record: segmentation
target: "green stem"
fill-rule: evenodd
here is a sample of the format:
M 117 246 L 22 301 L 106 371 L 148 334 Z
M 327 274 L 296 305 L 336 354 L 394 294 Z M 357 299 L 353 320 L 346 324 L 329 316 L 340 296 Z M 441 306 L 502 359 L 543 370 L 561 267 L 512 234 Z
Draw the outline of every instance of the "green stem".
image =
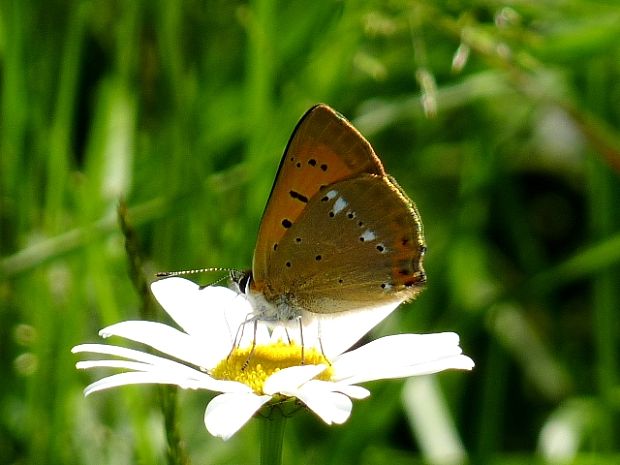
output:
M 279 407 L 274 407 L 270 409 L 269 415 L 264 418 L 262 422 L 261 439 L 261 454 L 260 465 L 280 465 L 282 462 L 282 448 L 286 418 Z

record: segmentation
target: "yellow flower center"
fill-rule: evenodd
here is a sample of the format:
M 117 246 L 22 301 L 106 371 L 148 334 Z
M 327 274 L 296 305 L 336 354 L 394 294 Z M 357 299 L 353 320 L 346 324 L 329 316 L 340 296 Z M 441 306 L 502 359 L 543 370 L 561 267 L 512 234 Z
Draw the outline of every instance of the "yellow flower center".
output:
M 222 360 L 210 373 L 215 379 L 238 381 L 251 387 L 257 394 L 263 394 L 263 386 L 266 379 L 274 373 L 286 368 L 301 365 L 316 365 L 323 364 L 328 367 L 315 378 L 325 380 L 331 379 L 332 371 L 331 365 L 322 353 L 314 348 L 303 347 L 303 361 L 302 358 L 302 347 L 294 343 L 287 343 L 280 341 L 267 345 L 256 345 L 252 352 L 252 347 L 234 348 L 228 357 Z

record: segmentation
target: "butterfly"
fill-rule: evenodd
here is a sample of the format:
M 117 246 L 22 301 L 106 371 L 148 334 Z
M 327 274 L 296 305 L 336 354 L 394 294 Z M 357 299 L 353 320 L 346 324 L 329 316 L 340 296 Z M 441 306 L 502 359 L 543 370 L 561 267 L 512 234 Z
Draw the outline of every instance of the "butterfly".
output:
M 233 273 L 232 278 L 239 290 L 248 296 L 254 308 L 254 318 L 266 321 L 287 321 L 302 318 L 306 312 L 315 316 L 328 315 L 401 303 L 413 299 L 427 283 L 422 261 L 426 250 L 421 219 L 415 205 L 384 168 L 368 141 L 340 114 L 325 104 L 317 104 L 305 113 L 294 130 L 285 150 L 260 224 L 251 271 Z

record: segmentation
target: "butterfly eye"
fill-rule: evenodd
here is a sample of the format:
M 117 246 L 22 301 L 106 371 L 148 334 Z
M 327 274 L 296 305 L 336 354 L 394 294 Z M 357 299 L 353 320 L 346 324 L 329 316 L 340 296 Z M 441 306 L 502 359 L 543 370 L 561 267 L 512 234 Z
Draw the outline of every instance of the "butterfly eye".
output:
M 234 270 L 230 272 L 230 278 L 237 288 L 238 291 L 243 294 L 247 294 L 250 287 L 250 284 L 252 280 L 252 271 L 242 271 Z

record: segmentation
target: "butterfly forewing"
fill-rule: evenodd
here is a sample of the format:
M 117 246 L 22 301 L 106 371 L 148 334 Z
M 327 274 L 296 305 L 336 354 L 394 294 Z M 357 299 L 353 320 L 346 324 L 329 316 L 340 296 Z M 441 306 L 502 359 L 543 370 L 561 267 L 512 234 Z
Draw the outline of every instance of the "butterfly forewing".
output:
M 297 222 L 298 218 L 313 197 L 324 187 L 336 182 L 354 177 L 362 173 L 385 174 L 381 163 L 374 153 L 370 145 L 349 122 L 332 109 L 325 105 L 317 105 L 309 110 L 302 118 L 293 133 L 283 156 L 260 226 L 253 262 L 253 278 L 259 288 L 265 279 L 269 279 L 267 268 L 271 256 L 290 227 Z

